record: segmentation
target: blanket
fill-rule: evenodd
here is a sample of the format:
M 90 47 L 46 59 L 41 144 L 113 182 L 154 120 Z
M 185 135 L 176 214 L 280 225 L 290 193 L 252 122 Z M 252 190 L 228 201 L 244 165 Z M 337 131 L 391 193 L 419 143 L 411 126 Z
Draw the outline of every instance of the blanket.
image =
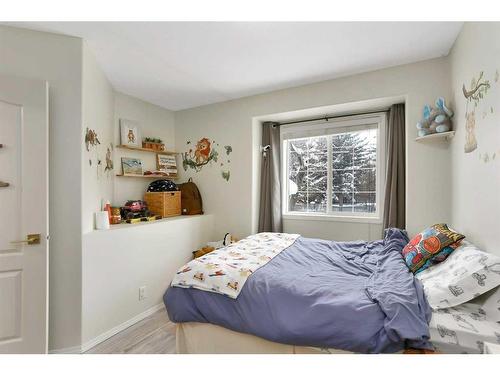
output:
M 252 274 L 247 280 L 237 299 L 198 289 L 168 288 L 163 298 L 170 318 L 174 322 L 208 322 L 236 331 L 255 335 L 268 340 L 291 345 L 333 348 L 364 353 L 396 352 L 406 347 L 430 349 L 428 323 L 431 317 L 431 311 L 419 282 L 408 269 L 401 255 L 401 251 L 408 241 L 406 232 L 396 229 L 387 229 L 384 240 L 372 241 L 337 242 L 299 237 L 294 243 Z
M 249 276 L 295 242 L 299 235 L 282 233 L 260 233 L 248 237 L 240 241 L 202 256 L 191 261 L 179 269 L 170 285 L 185 288 L 193 288 L 222 294 L 232 298 L 237 298 Z

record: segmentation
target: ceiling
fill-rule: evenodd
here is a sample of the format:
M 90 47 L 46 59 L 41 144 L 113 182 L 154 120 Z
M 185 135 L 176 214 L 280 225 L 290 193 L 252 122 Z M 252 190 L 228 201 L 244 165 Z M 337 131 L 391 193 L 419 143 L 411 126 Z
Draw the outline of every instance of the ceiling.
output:
M 142 99 L 172 110 L 179 110 L 334 78 L 444 56 L 448 54 L 462 26 L 459 22 L 268 22 L 29 22 L 25 23 L 8 23 L 14 26 L 65 34 L 84 38 L 94 53 L 98 62 L 116 90 Z

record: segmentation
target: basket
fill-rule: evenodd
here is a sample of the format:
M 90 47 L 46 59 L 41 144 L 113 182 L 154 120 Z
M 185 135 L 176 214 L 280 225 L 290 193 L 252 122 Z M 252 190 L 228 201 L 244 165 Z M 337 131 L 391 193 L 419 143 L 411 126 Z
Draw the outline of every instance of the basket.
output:
M 170 192 L 146 192 L 144 198 L 144 199 L 148 206 L 149 211 L 155 215 L 160 215 L 163 217 L 168 217 L 177 216 L 181 215 L 181 191 L 172 191 Z

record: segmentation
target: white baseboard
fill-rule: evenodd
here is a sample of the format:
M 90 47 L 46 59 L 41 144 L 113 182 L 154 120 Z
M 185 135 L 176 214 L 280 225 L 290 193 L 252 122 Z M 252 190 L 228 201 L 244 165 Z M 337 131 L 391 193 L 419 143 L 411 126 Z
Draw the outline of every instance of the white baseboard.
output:
M 164 304 L 161 303 L 137 315 L 125 322 L 105 332 L 91 340 L 83 344 L 79 353 L 84 353 L 92 348 L 108 339 L 151 315 L 164 308 Z
M 80 346 L 76 346 L 72 347 L 59 349 L 49 350 L 49 354 L 79 354 L 82 352 Z

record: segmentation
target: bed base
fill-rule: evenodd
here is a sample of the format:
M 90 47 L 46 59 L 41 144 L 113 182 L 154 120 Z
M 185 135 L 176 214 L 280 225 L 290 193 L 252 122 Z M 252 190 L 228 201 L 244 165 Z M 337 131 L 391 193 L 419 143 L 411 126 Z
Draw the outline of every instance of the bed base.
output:
M 207 323 L 180 323 L 176 324 L 176 349 L 178 354 L 353 354 L 352 352 L 334 349 L 309 347 L 289 345 L 272 342 L 252 335 L 237 332 L 215 325 Z

